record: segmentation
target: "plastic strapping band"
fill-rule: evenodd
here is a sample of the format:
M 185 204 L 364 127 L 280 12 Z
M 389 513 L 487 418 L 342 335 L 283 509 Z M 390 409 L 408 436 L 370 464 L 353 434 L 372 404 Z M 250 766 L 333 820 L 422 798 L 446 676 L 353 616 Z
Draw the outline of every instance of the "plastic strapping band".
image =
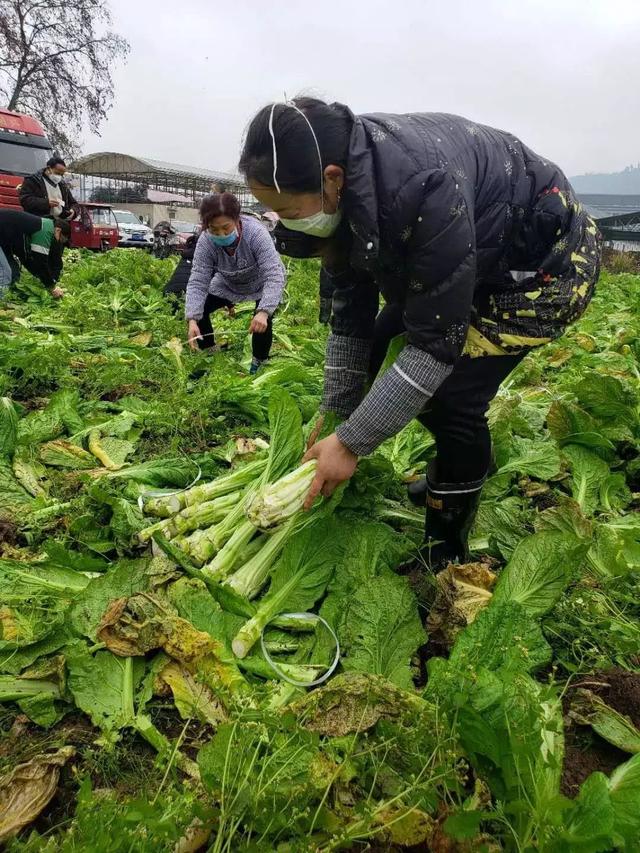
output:
M 281 193 L 280 187 L 277 180 L 277 149 L 274 131 L 273 127 L 274 111 L 277 104 L 274 102 L 271 107 L 269 122 L 269 131 L 272 139 L 273 159 L 273 176 L 274 186 L 279 194 Z
M 139 495 L 138 500 L 138 507 L 143 513 L 144 509 L 144 502 L 146 498 L 161 497 L 168 497 L 176 495 L 189 490 L 198 483 L 202 475 L 201 467 L 197 464 L 198 471 L 196 477 L 190 484 L 183 488 L 172 491 L 158 490 L 149 490 Z
M 278 676 L 280 678 L 286 682 L 294 686 L 304 688 L 309 688 L 317 686 L 325 682 L 333 673 L 337 667 L 340 659 L 340 647 L 338 638 L 335 632 L 324 618 L 316 614 L 308 613 L 284 613 L 275 618 L 289 618 L 293 617 L 301 621 L 314 622 L 318 622 L 324 625 L 329 632 L 335 642 L 336 650 L 333 660 L 329 667 L 323 675 L 312 681 L 308 682 L 304 682 L 293 679 L 285 674 L 267 651 L 265 640 L 265 632 L 271 623 L 269 623 L 263 628 L 260 639 L 262 652 L 267 662 Z

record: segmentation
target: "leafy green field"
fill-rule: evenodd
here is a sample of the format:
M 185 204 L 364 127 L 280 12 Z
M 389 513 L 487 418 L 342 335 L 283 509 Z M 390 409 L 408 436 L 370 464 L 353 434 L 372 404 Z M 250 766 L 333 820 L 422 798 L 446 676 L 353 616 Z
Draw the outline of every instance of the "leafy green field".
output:
M 10 851 L 256 851 L 413 850 L 579 853 L 640 848 L 640 276 L 604 274 L 589 313 L 565 337 L 526 359 L 497 396 L 490 413 L 495 459 L 471 539 L 475 562 L 440 573 L 398 574 L 421 540 L 422 518 L 405 502 L 404 483 L 422 472 L 434 451 L 429 433 L 413 424 L 361 464 L 351 484 L 307 513 L 297 512 L 296 484 L 266 488 L 298 465 L 318 409 L 326 328 L 316 323 L 318 270 L 313 261 L 291 263 L 285 299 L 276 319 L 273 359 L 255 378 L 248 377 L 250 308 L 215 324 L 227 352 L 194 355 L 184 345 L 184 322 L 161 295 L 174 264 L 135 251 L 117 250 L 100 256 L 67 255 L 61 303 L 53 301 L 27 276 L 0 312 L 0 836 Z M 333 676 L 312 690 L 336 656 L 336 637 L 341 657 Z

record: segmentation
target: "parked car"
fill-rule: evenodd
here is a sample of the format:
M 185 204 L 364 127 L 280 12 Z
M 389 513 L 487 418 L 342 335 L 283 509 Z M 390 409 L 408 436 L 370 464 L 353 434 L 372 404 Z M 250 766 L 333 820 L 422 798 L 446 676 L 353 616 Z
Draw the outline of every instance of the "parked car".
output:
M 101 251 L 105 251 L 114 248 L 118 245 L 118 225 L 110 205 L 87 202 L 79 203 L 80 213 L 78 217 L 70 222 L 71 230 L 71 239 L 70 244 L 72 248 L 84 248 Z
M 176 239 L 175 243 L 177 251 L 182 252 L 189 237 L 193 235 L 199 235 L 201 228 L 200 224 L 177 220 L 171 220 L 170 222 L 172 230 L 174 231 Z
M 140 218 L 132 212 L 127 210 L 114 209 L 113 213 L 117 221 L 119 234 L 118 246 L 123 247 L 129 247 L 152 248 L 154 241 L 153 230 L 141 222 Z

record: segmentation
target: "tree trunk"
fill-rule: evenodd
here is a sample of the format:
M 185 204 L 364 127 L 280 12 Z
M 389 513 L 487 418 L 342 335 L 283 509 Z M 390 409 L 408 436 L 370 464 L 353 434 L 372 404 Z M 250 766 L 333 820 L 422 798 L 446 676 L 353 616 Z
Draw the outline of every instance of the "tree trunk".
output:
M 7 107 L 8 111 L 16 111 L 18 104 L 19 99 L 22 89 L 21 83 L 16 83 L 12 94 L 9 100 Z

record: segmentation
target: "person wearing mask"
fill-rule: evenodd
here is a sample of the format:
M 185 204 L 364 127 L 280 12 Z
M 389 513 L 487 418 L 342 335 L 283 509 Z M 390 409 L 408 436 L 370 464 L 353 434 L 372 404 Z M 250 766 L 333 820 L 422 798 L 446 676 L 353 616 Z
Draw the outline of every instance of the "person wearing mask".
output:
M 412 499 L 426 507 L 424 562 L 435 570 L 451 561 L 467 559 L 467 537 L 491 461 L 491 441 L 485 412 L 502 382 L 529 351 L 557 338 L 588 307 L 599 272 L 601 241 L 594 222 L 577 200 L 567 178 L 553 162 L 531 150 L 513 135 L 454 115 L 433 113 L 354 115 L 348 107 L 307 97 L 264 107 L 249 124 L 239 166 L 255 198 L 278 215 L 282 223 L 275 230 L 276 245 L 297 256 L 320 256 L 333 286 L 331 328 L 326 352 L 323 408 L 344 418 L 333 434 L 312 446 L 306 456 L 318 462 L 307 505 L 320 493 L 327 495 L 354 473 L 358 461 L 417 417 L 435 435 L 436 453 L 425 481 L 412 488 Z M 404 332 L 407 342 L 392 365 L 364 394 L 366 380 L 377 373 L 391 337 Z M 379 312 L 380 294 L 387 305 Z
M 40 171 L 25 178 L 19 190 L 19 197 L 23 208 L 26 212 L 39 216 L 49 216 L 53 218 L 74 219 L 80 208 L 63 178 L 66 172 L 66 165 L 63 159 L 59 157 L 53 157 L 48 160 L 45 169 Z
M 10 286 L 19 278 L 21 265 L 42 282 L 54 298 L 61 298 L 65 293 L 57 284 L 60 266 L 58 260 L 62 246 L 69 241 L 71 233 L 69 222 L 65 220 L 39 217 L 16 210 L 0 209 L 0 299 L 5 297 Z
M 202 232 L 197 242 L 186 292 L 185 314 L 188 326 L 188 340 L 191 348 L 211 349 L 216 344 L 210 315 L 222 308 L 232 311 L 235 304 L 245 301 L 255 301 L 255 312 L 249 327 L 252 338 L 252 358 L 250 373 L 254 374 L 269 356 L 272 340 L 272 317 L 280 302 L 285 282 L 284 267 L 268 230 L 252 216 L 241 215 L 240 201 L 231 193 L 225 192 L 204 197 L 200 209 Z

